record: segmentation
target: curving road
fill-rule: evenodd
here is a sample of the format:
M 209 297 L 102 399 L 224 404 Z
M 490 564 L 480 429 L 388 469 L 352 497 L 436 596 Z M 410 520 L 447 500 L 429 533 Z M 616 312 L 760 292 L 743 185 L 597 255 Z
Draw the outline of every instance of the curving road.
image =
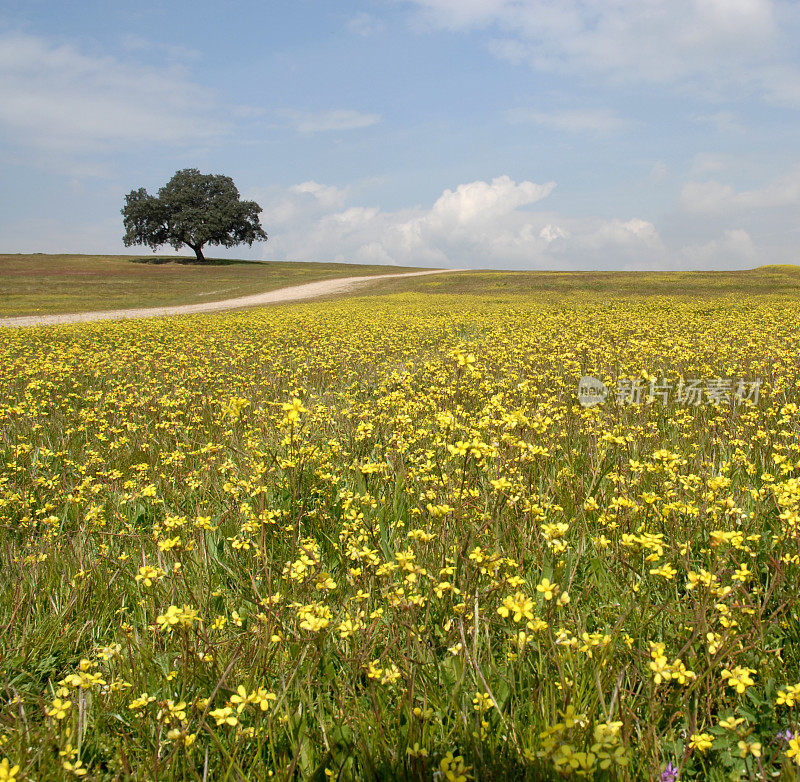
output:
M 94 311 L 78 313 L 0 318 L 0 326 L 19 327 L 73 323 L 202 313 L 307 299 L 334 294 L 347 293 L 371 281 L 391 278 L 420 276 L 461 271 L 457 269 L 441 269 L 426 271 L 379 275 L 357 276 L 325 280 L 287 287 L 252 295 L 224 300 L 184 305 L 102 311 Z

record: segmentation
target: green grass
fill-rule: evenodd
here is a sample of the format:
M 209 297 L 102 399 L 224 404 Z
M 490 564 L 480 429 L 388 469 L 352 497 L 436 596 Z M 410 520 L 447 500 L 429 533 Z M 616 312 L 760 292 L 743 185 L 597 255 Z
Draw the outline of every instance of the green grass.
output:
M 0 256 L 0 317 L 48 314 L 199 303 L 259 293 L 287 286 L 331 278 L 415 270 L 405 267 L 333 263 L 270 262 L 263 263 L 237 260 L 210 260 L 205 264 L 197 264 L 193 259 L 158 256 L 7 254 Z

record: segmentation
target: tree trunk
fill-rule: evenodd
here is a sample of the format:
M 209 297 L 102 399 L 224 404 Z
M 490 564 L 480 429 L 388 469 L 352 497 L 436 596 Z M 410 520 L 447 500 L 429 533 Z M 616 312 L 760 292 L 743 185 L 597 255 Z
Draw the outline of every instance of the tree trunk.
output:
M 196 255 L 197 262 L 205 262 L 205 258 L 202 252 L 202 245 L 188 245 L 192 249 L 193 249 Z

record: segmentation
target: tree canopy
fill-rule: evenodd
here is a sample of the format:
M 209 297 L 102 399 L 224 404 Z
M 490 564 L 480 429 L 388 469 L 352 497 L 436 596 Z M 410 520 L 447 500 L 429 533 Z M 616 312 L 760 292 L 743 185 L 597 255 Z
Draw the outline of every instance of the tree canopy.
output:
M 146 245 L 155 250 L 166 243 L 178 249 L 185 244 L 194 251 L 199 262 L 205 260 L 202 249 L 206 244 L 232 246 L 244 243 L 252 245 L 254 241 L 266 241 L 268 237 L 259 222 L 260 207 L 255 201 L 242 201 L 232 178 L 223 175 L 201 174 L 198 169 L 188 168 L 176 172 L 166 185 L 160 188 L 157 196 L 150 195 L 144 187 L 127 193 L 122 211 L 125 233 L 123 240 L 126 247 L 136 244 Z

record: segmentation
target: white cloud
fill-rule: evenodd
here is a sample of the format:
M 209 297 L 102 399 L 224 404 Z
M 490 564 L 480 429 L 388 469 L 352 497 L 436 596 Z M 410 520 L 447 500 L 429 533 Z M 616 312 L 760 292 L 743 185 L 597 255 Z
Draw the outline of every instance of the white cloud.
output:
M 712 214 L 729 214 L 736 211 L 772 209 L 782 207 L 800 205 L 800 167 L 756 189 L 737 192 L 732 186 L 713 181 L 697 182 L 686 182 L 681 193 L 681 205 L 684 210 L 692 214 L 707 215 Z
M 312 181 L 308 181 L 291 186 L 284 190 L 279 188 L 261 189 L 250 189 L 242 195 L 247 199 L 256 200 L 264 209 L 261 215 L 261 223 L 267 226 L 277 226 L 279 230 L 299 220 L 304 221 L 317 219 L 333 210 L 344 208 L 349 188 L 341 188 Z
M 219 118 L 214 95 L 188 79 L 180 68 L 164 68 L 126 63 L 112 57 L 84 54 L 69 44 L 56 44 L 42 37 L 16 33 L 0 34 L 0 126 L 13 144 L 30 146 L 56 153 L 107 150 L 135 144 L 181 144 L 215 137 L 227 130 L 227 123 Z
M 747 231 L 740 229 L 731 229 L 724 232 L 722 236 L 705 243 L 690 245 L 683 248 L 681 254 L 684 260 L 684 265 L 694 268 L 706 269 L 715 268 L 732 268 L 756 265 L 759 261 L 759 253 Z
M 782 0 L 573 0 L 397 0 L 420 10 L 423 23 L 450 30 L 485 28 L 491 36 L 490 48 L 496 55 L 517 62 L 526 61 L 539 70 L 581 73 L 591 79 L 601 77 L 624 83 L 667 83 L 708 93 L 735 90 L 737 95 L 754 91 L 771 101 L 800 105 L 800 72 L 791 60 L 794 44 L 792 31 L 797 22 L 797 9 Z
M 598 249 L 609 245 L 621 247 L 643 248 L 659 248 L 662 244 L 657 230 L 652 223 L 638 218 L 625 221 L 617 219 L 602 221 L 594 231 L 581 238 L 582 246 L 593 249 Z
M 544 239 L 548 244 L 559 239 L 566 238 L 570 235 L 559 226 L 549 223 L 543 227 L 539 233 L 540 238 Z
M 454 190 L 446 189 L 435 203 L 432 209 L 425 219 L 436 225 L 439 229 L 457 231 L 461 229 L 490 224 L 521 206 L 531 204 L 548 196 L 555 187 L 555 181 L 540 185 L 525 180 L 517 185 L 507 174 L 493 179 L 491 183 L 480 181 L 460 185 Z
M 309 134 L 320 132 L 357 129 L 367 127 L 378 123 L 381 118 L 378 114 L 341 109 L 314 113 L 286 109 L 278 112 L 281 116 L 285 117 L 294 128 L 300 133 Z
M 247 194 L 251 197 L 262 196 L 263 222 L 271 236 L 270 243 L 263 248 L 264 257 L 298 260 L 338 260 L 355 262 L 484 268 L 593 268 L 663 261 L 666 253 L 654 224 L 642 219 L 573 218 L 534 208 L 552 192 L 556 183 L 516 182 L 506 175 L 487 181 L 475 181 L 444 190 L 431 206 L 388 211 L 365 205 L 342 205 L 346 198 L 344 190 L 309 182 L 280 191 L 274 190 Z
M 329 208 L 340 207 L 344 205 L 348 190 L 348 188 L 339 188 L 335 186 L 329 186 L 318 183 L 314 181 L 308 181 L 289 187 L 290 193 L 299 194 L 309 194 L 315 198 L 322 208 Z
M 625 128 L 626 121 L 609 109 L 580 109 L 549 112 L 543 112 L 525 108 L 516 108 L 507 112 L 508 119 L 513 122 L 528 122 L 561 131 L 573 133 L 584 133 L 607 134 Z

